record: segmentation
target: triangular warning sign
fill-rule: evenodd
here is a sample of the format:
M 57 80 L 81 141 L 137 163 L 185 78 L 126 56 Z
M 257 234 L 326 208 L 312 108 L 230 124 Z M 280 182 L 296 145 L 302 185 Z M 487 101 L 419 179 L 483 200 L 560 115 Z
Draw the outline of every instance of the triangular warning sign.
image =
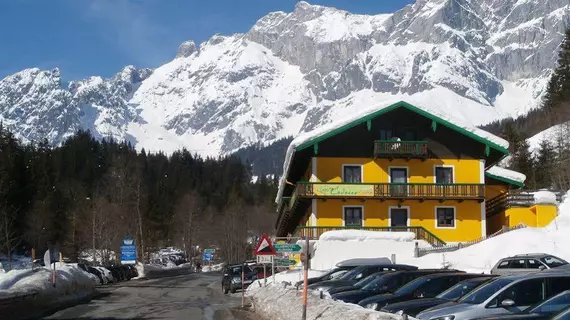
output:
M 264 233 L 261 238 L 254 251 L 255 256 L 256 255 L 276 255 L 276 253 L 271 243 L 271 242 L 265 233 Z

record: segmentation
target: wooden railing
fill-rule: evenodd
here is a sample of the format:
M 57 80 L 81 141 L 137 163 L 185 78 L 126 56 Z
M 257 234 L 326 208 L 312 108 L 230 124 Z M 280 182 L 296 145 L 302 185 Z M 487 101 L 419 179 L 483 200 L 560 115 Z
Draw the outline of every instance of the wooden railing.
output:
M 374 157 L 389 157 L 394 158 L 398 157 L 407 158 L 427 158 L 428 154 L 427 141 L 374 141 L 374 151 L 373 153 Z
M 388 183 L 321 183 L 301 182 L 297 184 L 293 197 L 306 198 L 366 198 L 389 199 L 413 199 L 424 200 L 431 199 L 444 200 L 448 199 L 465 200 L 478 200 L 483 201 L 485 196 L 485 186 L 482 184 L 410 184 Z
M 485 236 L 471 241 L 458 243 L 455 244 L 429 248 L 416 248 L 414 255 L 416 257 L 421 257 L 432 253 L 436 253 L 451 252 L 456 251 L 460 249 L 465 248 L 483 241 L 511 231 L 528 227 L 522 223 L 512 227 L 505 227 L 498 231 L 490 235 Z
M 387 227 L 370 227 L 348 226 L 318 226 L 314 227 L 298 226 L 295 230 L 293 236 L 296 237 L 308 237 L 312 240 L 317 240 L 324 233 L 328 231 L 343 230 L 359 230 L 385 232 L 413 232 L 416 239 L 424 240 L 433 246 L 436 247 L 446 246 L 446 243 L 435 235 L 423 227 L 419 226 L 411 226 L 407 227 L 403 226 Z
M 486 202 L 486 215 L 489 217 L 504 211 L 510 208 L 515 207 L 529 207 L 534 205 L 535 203 L 533 192 L 536 192 L 536 190 L 509 190 L 509 193 L 504 193 L 491 199 Z M 554 192 L 559 203 L 562 199 L 562 192 Z

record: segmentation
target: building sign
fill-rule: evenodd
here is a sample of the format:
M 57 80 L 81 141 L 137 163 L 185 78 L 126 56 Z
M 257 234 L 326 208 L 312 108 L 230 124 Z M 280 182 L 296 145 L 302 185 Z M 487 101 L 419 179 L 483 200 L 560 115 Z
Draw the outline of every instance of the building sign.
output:
M 124 264 L 136 264 L 136 247 L 134 239 L 129 237 L 125 237 L 120 248 L 121 250 L 121 263 Z
M 342 196 L 365 197 L 374 197 L 374 185 L 368 184 L 314 184 L 313 187 L 313 191 L 315 196 Z

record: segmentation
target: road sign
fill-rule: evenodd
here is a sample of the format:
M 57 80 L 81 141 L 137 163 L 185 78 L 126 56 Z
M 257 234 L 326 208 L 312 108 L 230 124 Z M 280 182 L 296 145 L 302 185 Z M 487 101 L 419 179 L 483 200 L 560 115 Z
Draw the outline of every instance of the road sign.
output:
M 302 251 L 302 247 L 300 245 L 296 244 L 276 244 L 274 247 L 276 252 L 281 253 L 295 253 L 300 252 Z
M 126 237 L 123 240 L 123 246 L 122 244 L 120 248 L 121 250 L 121 263 L 124 264 L 136 264 L 136 247 L 134 238 Z
M 287 258 L 283 259 L 275 259 L 275 265 L 280 266 L 289 266 L 297 264 L 295 260 L 291 260 Z
M 264 233 L 261 238 L 254 251 L 255 256 L 256 255 L 276 255 L 275 249 L 273 247 L 270 240 L 269 239 L 265 233 Z
M 215 249 L 204 249 L 204 253 L 208 253 L 213 254 L 215 253 Z
M 270 255 L 258 255 L 257 258 L 257 263 L 264 264 L 271 264 L 273 261 L 274 256 Z
M 205 252 L 204 252 L 203 256 L 203 260 L 206 261 L 211 261 L 213 257 L 211 253 Z

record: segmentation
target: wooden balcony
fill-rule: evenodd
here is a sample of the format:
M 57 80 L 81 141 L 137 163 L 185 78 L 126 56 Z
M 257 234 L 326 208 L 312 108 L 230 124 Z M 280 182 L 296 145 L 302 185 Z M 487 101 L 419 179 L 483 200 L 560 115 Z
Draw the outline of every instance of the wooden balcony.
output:
M 393 159 L 394 158 L 406 158 L 408 159 L 413 158 L 426 159 L 428 155 L 427 141 L 374 141 L 374 149 L 373 156 L 376 158 L 380 157 Z
M 530 207 L 535 204 L 534 193 L 539 190 L 509 190 L 509 192 L 502 194 L 491 199 L 486 201 L 486 216 L 489 217 L 500 213 L 510 208 L 517 207 Z M 555 193 L 557 201 L 560 202 L 562 201 L 562 192 L 558 191 L 552 191 Z
M 469 200 L 476 200 L 480 202 L 484 201 L 485 197 L 485 186 L 482 184 L 408 184 L 386 183 L 357 183 L 353 184 L 345 183 L 309 183 L 303 182 L 297 184 L 292 200 L 310 198 L 325 199 L 373 199 L 386 200 L 390 199 L 405 200 L 417 200 L 421 201 L 430 200 L 456 200 L 460 201 Z

